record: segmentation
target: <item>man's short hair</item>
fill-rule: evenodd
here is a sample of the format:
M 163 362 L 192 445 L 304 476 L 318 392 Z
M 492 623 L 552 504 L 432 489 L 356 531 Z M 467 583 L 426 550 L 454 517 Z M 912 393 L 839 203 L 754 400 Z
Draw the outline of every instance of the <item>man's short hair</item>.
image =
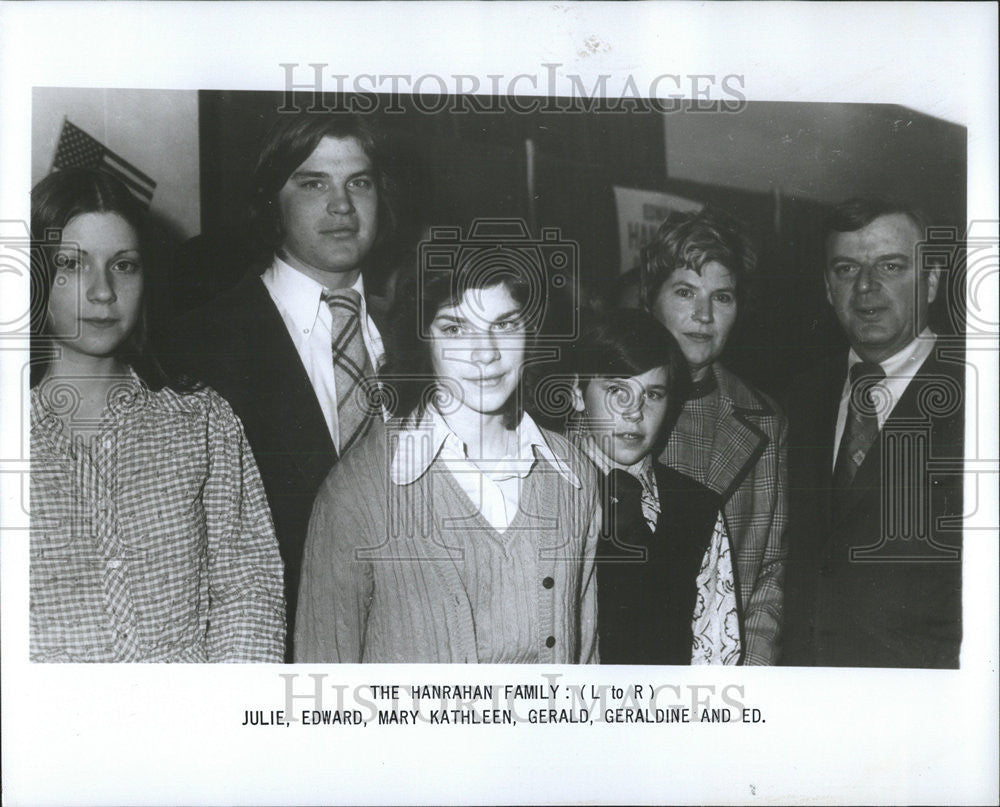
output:
M 325 137 L 355 139 L 372 162 L 378 189 L 378 230 L 372 253 L 378 252 L 392 238 L 396 225 L 395 187 L 386 171 L 382 136 L 374 124 L 363 116 L 340 112 L 314 113 L 306 111 L 293 114 L 279 114 L 265 136 L 252 180 L 250 212 L 251 234 L 258 242 L 259 250 L 268 260 L 285 239 L 277 198 L 279 192 L 296 168 L 305 161 Z
M 747 280 L 756 267 L 756 250 L 742 222 L 735 217 L 717 208 L 707 206 L 700 211 L 693 213 L 671 213 L 662 223 L 650 243 L 643 249 L 641 267 L 640 295 L 644 307 L 651 309 L 663 284 L 676 269 L 689 269 L 700 274 L 703 266 L 713 261 L 719 263 L 731 272 L 736 285 L 738 300 L 745 296 Z
M 856 232 L 866 227 L 876 219 L 888 215 L 901 214 L 907 217 L 917 228 L 922 237 L 927 227 L 927 220 L 922 211 L 887 196 L 873 194 L 851 198 L 835 206 L 827 218 L 826 229 L 827 238 L 834 233 L 843 233 Z

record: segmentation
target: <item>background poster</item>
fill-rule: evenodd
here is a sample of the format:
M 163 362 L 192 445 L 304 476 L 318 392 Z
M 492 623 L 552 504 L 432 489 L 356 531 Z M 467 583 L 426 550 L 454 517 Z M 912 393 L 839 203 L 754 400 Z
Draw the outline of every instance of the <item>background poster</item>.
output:
M 471 802 L 976 803 L 997 801 L 997 239 L 996 9 L 987 4 L 519 4 L 37 4 L 0 7 L 0 217 L 2 221 L 0 530 L 3 678 L 3 794 L 10 804 Z M 501 213 L 547 218 L 577 208 L 595 221 L 557 221 L 601 257 L 589 271 L 618 275 L 613 188 L 651 188 L 701 202 L 691 183 L 725 186 L 778 232 L 802 234 L 762 311 L 768 355 L 732 357 L 763 386 L 776 364 L 808 361 L 806 346 L 791 339 L 818 318 L 823 296 L 808 279 L 810 204 L 820 206 L 881 171 L 922 194 L 974 240 L 968 264 L 968 453 L 965 582 L 966 637 L 960 671 L 786 669 L 341 667 L 75 666 L 31 665 L 27 660 L 26 283 L 23 253 L 29 189 L 52 157 L 64 116 L 157 181 L 152 209 L 162 204 L 178 241 L 225 230 L 245 147 L 259 121 L 249 94 L 269 106 L 288 89 L 310 93 L 319 83 L 325 91 L 399 92 L 423 99 L 406 122 L 434 177 L 448 177 L 448 196 L 421 200 L 457 217 L 488 190 Z M 403 713 L 423 686 L 493 686 L 498 705 L 518 711 L 518 725 L 275 724 L 276 710 Z M 558 686 L 573 709 L 629 708 L 639 686 L 659 691 L 672 706 L 740 714 L 732 723 L 637 725 L 602 719 L 583 725 L 541 724 L 528 687 Z M 671 137 L 626 115 L 586 114 L 587 98 L 637 97 L 745 104 L 728 130 L 710 115 L 679 116 Z M 491 113 L 489 99 L 504 96 L 526 103 L 573 97 L 583 113 Z M 535 114 L 534 130 L 554 133 L 534 154 L 537 184 L 550 190 L 533 204 L 526 193 L 524 125 Z M 967 187 L 954 192 L 933 170 L 933 152 L 952 152 L 956 131 Z M 895 148 L 851 153 L 856 144 L 898 142 L 923 125 L 934 133 L 899 165 Z M 479 98 L 486 110 L 471 116 L 434 114 L 438 96 Z M 194 182 L 219 195 L 203 208 L 205 193 L 187 196 Z
M 657 228 L 670 212 L 686 212 L 699 210 L 703 205 L 697 202 L 665 193 L 631 188 L 615 187 L 614 191 L 618 217 L 618 234 L 620 253 L 619 272 L 624 273 L 639 265 L 642 248 L 655 233 Z

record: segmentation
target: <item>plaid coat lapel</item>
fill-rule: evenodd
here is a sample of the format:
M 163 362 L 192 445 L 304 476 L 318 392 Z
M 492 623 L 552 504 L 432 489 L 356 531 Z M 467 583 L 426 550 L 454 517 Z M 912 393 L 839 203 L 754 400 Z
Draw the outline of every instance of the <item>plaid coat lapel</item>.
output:
M 719 390 L 719 405 L 714 419 L 711 440 L 687 445 L 694 438 L 676 429 L 670 440 L 681 440 L 691 453 L 710 451 L 705 470 L 704 484 L 720 495 L 735 560 L 736 583 L 740 592 L 741 618 L 745 642 L 743 664 L 773 664 L 776 660 L 782 615 L 784 564 L 787 551 L 782 540 L 787 518 L 785 494 L 784 453 L 786 422 L 777 405 L 764 395 L 752 390 L 719 364 L 712 368 Z
M 715 372 L 720 392 L 719 409 L 710 463 L 706 475 L 706 485 L 720 494 L 724 502 L 730 498 L 753 468 L 763 453 L 770 439 L 768 435 L 759 424 L 760 418 L 775 414 L 762 408 L 760 401 L 746 395 L 742 389 L 731 386 L 723 373 Z

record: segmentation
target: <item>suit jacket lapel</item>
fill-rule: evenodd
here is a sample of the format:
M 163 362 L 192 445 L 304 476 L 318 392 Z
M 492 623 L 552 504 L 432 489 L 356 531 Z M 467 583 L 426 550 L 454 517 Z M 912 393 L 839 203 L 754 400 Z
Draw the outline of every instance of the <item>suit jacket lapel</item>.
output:
M 883 433 L 880 429 L 879 435 L 867 453 L 852 482 L 850 487 L 844 494 L 844 499 L 839 511 L 832 515 L 833 522 L 838 523 L 847 518 L 851 511 L 857 507 L 860 503 L 873 495 L 880 496 L 882 488 L 880 479 L 882 468 L 882 456 L 881 445 Z M 880 506 L 876 512 L 881 512 Z
M 258 347 L 250 359 L 258 368 L 252 375 L 262 380 L 261 411 L 265 417 L 275 417 L 274 428 L 283 431 L 294 464 L 309 478 L 315 477 L 317 468 L 328 468 L 337 457 L 323 413 L 304 367 L 279 312 L 259 278 L 253 278 L 253 284 L 249 290 L 246 310 L 248 319 L 246 331 Z
M 370 294 L 366 294 L 365 302 L 368 314 L 374 323 L 383 339 L 385 339 L 387 329 L 389 325 L 389 310 L 390 304 L 389 299 Z
M 830 367 L 830 371 L 827 375 L 820 395 L 817 399 L 821 411 L 817 413 L 819 426 L 818 441 L 823 450 L 819 459 L 820 467 L 817 472 L 819 479 L 823 480 L 822 489 L 826 491 L 823 501 L 823 516 L 825 524 L 829 525 L 832 518 L 832 503 L 831 486 L 837 438 L 836 429 L 842 392 L 847 375 L 847 356 L 840 356 Z

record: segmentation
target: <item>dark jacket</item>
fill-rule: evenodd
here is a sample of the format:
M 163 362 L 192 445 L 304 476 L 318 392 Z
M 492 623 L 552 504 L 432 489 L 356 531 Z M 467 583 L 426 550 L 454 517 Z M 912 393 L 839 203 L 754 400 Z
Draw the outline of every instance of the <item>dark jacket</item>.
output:
M 638 489 L 633 494 L 608 484 L 607 477 L 602 477 L 602 501 L 604 508 L 604 525 L 597 552 L 599 650 L 602 664 L 623 664 L 690 665 L 693 639 L 692 619 L 696 603 L 696 581 L 722 503 L 719 495 L 689 478 L 654 461 L 654 467 L 661 509 L 655 532 L 650 530 L 640 508 Z
M 828 666 L 957 668 L 961 638 L 961 541 L 963 429 L 963 364 L 947 358 L 949 349 L 940 339 L 895 406 L 838 508 L 832 507 L 831 494 L 836 418 L 848 364 L 844 354 L 819 363 L 795 381 L 788 396 L 790 508 L 783 664 Z
M 161 351 L 164 361 L 211 386 L 228 401 L 243 424 L 264 483 L 284 564 L 290 658 L 302 554 L 311 510 L 318 488 L 338 458 L 315 392 L 284 323 L 259 275 L 251 274 L 211 304 L 182 318 L 175 324 Z M 367 297 L 368 312 L 383 334 L 386 304 L 378 298 Z

